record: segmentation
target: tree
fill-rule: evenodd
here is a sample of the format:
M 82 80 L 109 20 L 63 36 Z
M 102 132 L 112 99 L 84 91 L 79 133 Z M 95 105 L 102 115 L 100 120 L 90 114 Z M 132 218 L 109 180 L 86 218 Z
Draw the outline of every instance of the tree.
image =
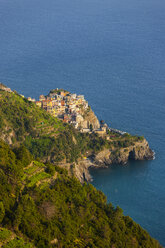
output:
M 28 151 L 24 145 L 23 145 L 18 148 L 14 149 L 14 151 L 18 160 L 20 160 L 24 166 L 26 166 L 30 164 L 32 160 L 32 156 L 29 151 Z

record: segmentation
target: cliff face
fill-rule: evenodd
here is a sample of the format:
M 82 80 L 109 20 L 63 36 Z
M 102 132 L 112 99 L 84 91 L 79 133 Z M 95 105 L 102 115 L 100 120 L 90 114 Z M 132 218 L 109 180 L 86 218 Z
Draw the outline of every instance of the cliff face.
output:
M 8 127 L 5 127 L 5 131 L 2 131 L 0 134 L 0 139 L 4 140 L 7 144 L 12 145 L 13 144 L 13 140 L 16 136 L 14 131 L 9 129 Z
M 93 111 L 91 109 L 86 112 L 82 111 L 82 113 L 81 113 L 83 117 L 84 120 L 81 122 L 81 127 L 84 128 L 90 128 L 90 125 L 92 125 L 93 129 L 98 129 L 100 128 L 100 124 L 98 119 Z
M 93 165 L 90 160 L 83 160 L 81 161 L 77 164 L 74 165 L 74 168 L 72 168 L 72 174 L 82 183 L 86 182 L 90 182 L 92 180 L 91 176 L 89 172 L 89 168 L 93 166 Z
M 127 163 L 129 159 L 138 160 L 149 160 L 154 158 L 154 153 L 149 147 L 148 143 L 145 138 L 144 140 L 140 142 L 136 142 L 131 146 L 126 148 L 116 149 L 105 149 L 96 154 L 92 154 L 87 160 L 84 160 L 75 165 L 73 170 L 72 171 L 72 172 L 79 180 L 82 183 L 86 181 L 91 181 L 92 179 L 89 172 L 89 168 L 106 168 L 110 165 L 115 163 L 123 165 Z
M 114 149 L 108 150 L 110 149 L 105 149 L 97 154 L 93 155 L 92 158 L 93 163 L 97 165 L 103 167 L 101 166 L 109 165 L 113 163 L 116 163 L 123 164 L 127 163 L 129 159 L 138 160 L 148 160 L 153 159 L 154 155 L 153 151 L 149 148 L 148 142 L 147 142 L 145 138 L 143 141 L 139 142 L 135 142 L 134 145 L 130 146 L 126 148 Z

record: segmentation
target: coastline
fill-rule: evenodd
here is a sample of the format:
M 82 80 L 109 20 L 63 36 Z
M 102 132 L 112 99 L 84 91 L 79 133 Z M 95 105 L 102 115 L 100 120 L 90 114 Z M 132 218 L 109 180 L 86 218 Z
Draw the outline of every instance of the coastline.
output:
M 40 114 L 48 112 L 49 117 L 53 117 L 55 122 L 58 120 L 60 125 L 65 129 L 68 124 L 68 127 L 73 129 L 70 139 L 72 144 L 70 148 L 72 149 L 79 144 L 79 149 L 82 150 L 72 162 L 70 161 L 64 156 L 59 165 L 67 169 L 71 175 L 75 175 L 79 179 L 81 183 L 91 181 L 91 176 L 88 168 L 106 168 L 112 164 L 119 164 L 123 165 L 127 163 L 129 159 L 138 160 L 147 160 L 155 158 L 155 153 L 151 150 L 147 141 L 143 136 L 133 136 L 127 133 L 110 127 L 102 120 L 100 122 L 94 112 L 90 108 L 86 110 L 87 103 L 84 96 L 66 92 L 67 91 L 61 89 L 57 91 L 57 89 L 52 92 L 45 100 L 41 101 L 44 105 L 39 107 L 34 105 L 29 99 L 24 99 L 24 96 L 17 94 L 5 86 L 1 84 L 1 89 L 4 94 L 5 91 L 4 97 L 5 99 L 5 94 L 13 99 L 16 97 L 20 104 L 33 106 Z M 56 130 L 52 130 L 52 122 L 47 130 L 46 122 L 44 118 L 43 121 L 36 122 L 35 135 L 32 133 L 32 141 L 45 138 L 44 134 L 51 138 L 57 137 Z M 14 145 L 13 142 L 17 137 L 17 132 L 14 126 L 12 127 L 9 122 L 8 129 L 2 129 L 1 138 L 10 145 Z M 54 154 L 54 152 L 49 153 L 49 150 L 47 155 L 41 158 L 42 161 L 51 162 L 58 165 L 57 158 Z M 60 116 L 64 110 L 67 112 L 62 115 L 64 120 L 54 116 L 54 112 L 51 111 L 59 107 Z M 72 120 L 65 119 L 66 115 L 73 119 L 76 118 L 76 124 L 81 126 L 76 128 L 75 129 Z M 39 99 L 45 99 L 45 96 L 41 95 Z M 80 115 L 79 112 L 80 110 L 83 117 L 79 119 Z M 83 139 L 87 139 L 84 144 L 81 139 Z M 50 129 L 47 134 L 43 132 Z M 23 139 L 26 141 L 25 132 Z M 52 107 L 48 106 L 50 103 L 53 104 Z M 12 129 L 10 133 L 6 130 Z M 79 134 L 82 138 L 78 139 Z M 83 131 L 81 125 L 84 125 Z M 85 104 L 83 108 L 81 104 Z M 32 132 L 29 128 L 28 132 Z M 60 107 L 55 104 L 60 104 Z M 74 108 L 72 107 L 74 102 Z
M 107 168 L 113 164 L 120 164 L 121 166 L 125 166 L 130 159 L 139 161 L 142 160 L 154 160 L 155 158 L 155 152 L 150 149 L 148 143 L 146 139 L 144 139 L 144 141 L 139 143 L 138 141 L 134 146 L 130 146 L 126 154 L 121 147 L 120 153 L 115 155 L 114 157 L 112 150 L 109 149 L 105 149 L 95 154 L 91 154 L 88 158 L 81 160 L 77 163 L 73 164 L 62 164 L 64 165 L 57 164 L 60 166 L 68 170 L 69 174 L 74 176 L 83 184 L 84 182 L 88 182 L 88 183 L 92 181 L 92 177 L 90 173 L 90 169 Z

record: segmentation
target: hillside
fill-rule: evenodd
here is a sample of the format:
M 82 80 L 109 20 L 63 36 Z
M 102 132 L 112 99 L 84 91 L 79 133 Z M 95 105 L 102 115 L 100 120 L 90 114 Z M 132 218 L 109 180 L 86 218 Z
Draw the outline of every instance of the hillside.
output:
M 18 146 L 23 143 L 25 144 L 35 157 L 39 157 L 44 160 L 59 161 L 65 160 L 71 161 L 75 161 L 79 157 L 81 152 L 80 148 L 78 144 L 79 137 L 79 133 L 70 125 L 64 123 L 57 118 L 53 117 L 48 113 L 44 110 L 38 107 L 33 103 L 22 97 L 16 93 L 9 93 L 5 91 L 0 91 L 0 117 L 1 115 L 0 124 L 0 138 L 6 142 L 14 147 Z
M 68 168 L 73 167 L 77 170 L 71 170 L 80 180 L 82 182 L 89 179 L 91 177 L 83 175 L 88 174 L 88 167 L 93 166 L 106 166 L 112 163 L 126 163 L 130 158 L 138 160 L 147 159 L 153 159 L 153 153 L 144 137 L 133 136 L 128 134 L 122 135 L 109 132 L 103 136 L 101 136 L 96 133 L 82 133 L 77 130 L 70 124 L 65 123 L 31 102 L 21 96 L 15 92 L 9 92 L 4 90 L 0 90 L 0 138 L 13 147 L 17 147 L 24 144 L 34 157 L 36 159 L 38 158 L 44 162 L 50 162 L 62 165 L 68 163 Z M 99 122 L 92 111 L 87 112 L 85 118 Z M 86 159 L 83 158 L 89 158 L 90 162 L 87 166 Z
M 148 248 L 161 248 L 158 242 L 150 237 L 148 233 L 144 230 L 129 217 L 123 215 L 122 211 L 119 207 L 115 208 L 111 204 L 107 204 L 106 199 L 103 193 L 95 189 L 92 185 L 88 184 L 81 185 L 79 181 L 73 176 L 68 176 L 67 171 L 52 164 L 35 161 L 27 149 L 23 146 L 12 149 L 1 139 L 0 144 L 0 227 L 0 245 L 4 248 L 30 248 L 34 247 L 43 248 L 51 248 L 56 247 L 63 248 L 83 248 L 87 247 L 98 248 L 137 248 L 141 247 Z
M 0 90 L 0 113 L 1 117 L 0 122 L 1 138 L 5 140 L 8 144 L 12 144 L 16 145 L 24 141 L 29 135 L 33 138 L 44 137 L 42 136 L 56 137 L 60 131 L 64 129 L 64 125 L 57 118 L 53 118 L 45 111 L 39 108 L 33 103 L 22 97 L 18 94 L 13 92 L 10 93 L 2 90 Z

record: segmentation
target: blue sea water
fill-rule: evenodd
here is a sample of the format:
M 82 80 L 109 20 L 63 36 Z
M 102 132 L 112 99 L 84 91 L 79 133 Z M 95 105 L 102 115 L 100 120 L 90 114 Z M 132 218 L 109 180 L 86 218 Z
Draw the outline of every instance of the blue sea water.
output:
M 165 246 L 165 2 L 161 0 L 68 0 L 0 0 L 0 81 L 26 96 L 32 96 L 36 98 L 41 94 L 47 94 L 51 88 L 62 87 L 73 92 L 84 94 L 98 117 L 105 120 L 111 126 L 135 134 L 144 135 L 148 140 L 152 149 L 157 153 L 155 161 L 131 162 L 126 166 L 113 165 L 108 169 L 92 170 L 93 185 L 102 190 L 106 194 L 108 201 L 112 202 L 115 206 L 118 205 L 124 210 L 124 214 L 129 215 Z

